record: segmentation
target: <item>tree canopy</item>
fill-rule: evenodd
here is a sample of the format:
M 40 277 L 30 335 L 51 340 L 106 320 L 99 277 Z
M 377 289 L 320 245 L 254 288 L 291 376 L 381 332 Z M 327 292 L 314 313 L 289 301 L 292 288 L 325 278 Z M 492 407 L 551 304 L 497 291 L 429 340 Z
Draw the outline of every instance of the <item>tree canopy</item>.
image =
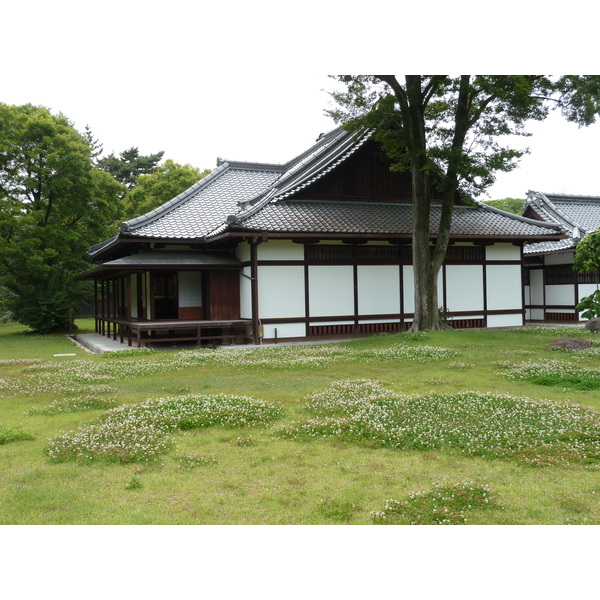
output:
M 575 251 L 573 269 L 578 272 L 583 273 L 593 273 L 597 288 L 593 293 L 588 296 L 581 298 L 579 303 L 577 304 L 576 309 L 581 312 L 583 317 L 588 319 L 600 317 L 600 289 L 599 285 L 600 265 L 600 231 L 586 235 L 578 244 Z
M 125 200 L 125 219 L 132 218 L 151 211 L 178 195 L 196 183 L 211 172 L 207 169 L 203 171 L 188 164 L 181 165 L 169 159 L 151 173 L 140 175 L 136 180 L 136 186 L 127 193 Z
M 402 78 L 392 75 L 365 75 L 361 76 L 336 76 L 346 89 L 331 94 L 339 107 L 328 113 L 349 130 L 370 130 L 392 161 L 392 170 L 411 171 L 412 182 L 413 230 L 412 244 L 415 286 L 415 312 L 412 330 L 441 328 L 437 292 L 437 276 L 448 247 L 453 208 L 457 193 L 467 197 L 479 195 L 494 182 L 494 174 L 499 171 L 512 171 L 525 151 L 512 148 L 500 141 L 510 135 L 528 135 L 524 127 L 529 120 L 544 120 L 552 109 L 560 109 L 565 118 L 582 126 L 592 124 L 600 111 L 600 76 L 483 76 L 409 75 Z M 433 187 L 443 192 L 442 211 L 437 235 L 433 243 L 430 228 L 430 204 Z
M 98 166 L 112 175 L 118 181 L 125 185 L 127 190 L 134 188 L 140 176 L 154 172 L 158 164 L 163 157 L 164 150 L 154 154 L 144 155 L 140 155 L 139 151 L 137 147 L 132 147 L 123 151 L 116 157 L 113 153 L 97 160 Z
M 15 106 L 0 104 L 0 284 L 5 288 L 4 299 L 16 319 L 38 331 L 49 331 L 70 326 L 75 306 L 85 297 L 84 285 L 73 283 L 73 276 L 87 267 L 86 251 L 91 241 L 107 235 L 107 224 L 114 220 L 123 186 L 107 173 L 96 168 L 92 163 L 92 149 L 86 137 L 78 133 L 65 116 L 51 114 L 46 108 L 29 105 Z
M 63 114 L 53 115 L 47 108 L 30 105 L 13 106 L 0 103 L 0 313 L 8 309 L 15 319 L 36 331 L 45 332 L 71 328 L 76 308 L 90 297 L 89 282 L 77 282 L 74 277 L 90 268 L 87 252 L 89 246 L 112 235 L 117 222 L 149 211 L 179 194 L 210 172 L 168 160 L 159 166 L 163 152 L 142 156 L 136 147 L 102 158 L 103 147 L 88 125 L 81 134 Z
M 522 215 L 524 207 L 525 201 L 524 199 L 512 198 L 507 198 L 502 199 L 486 200 L 484 202 L 489 205 L 502 210 L 518 215 Z

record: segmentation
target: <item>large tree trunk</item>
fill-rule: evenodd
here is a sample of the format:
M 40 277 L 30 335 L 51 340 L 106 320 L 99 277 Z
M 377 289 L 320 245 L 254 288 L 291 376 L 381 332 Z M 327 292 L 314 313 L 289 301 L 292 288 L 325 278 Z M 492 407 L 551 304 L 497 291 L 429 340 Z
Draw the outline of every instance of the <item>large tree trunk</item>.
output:
M 442 325 L 438 308 L 437 278 L 439 269 L 434 267 L 429 237 L 429 203 L 428 198 L 415 203 L 413 199 L 413 224 L 412 247 L 412 258 L 414 274 L 414 316 L 411 331 L 442 329 Z
M 412 245 L 414 280 L 414 300 L 415 310 L 411 331 L 428 330 L 441 328 L 437 303 L 437 271 L 434 267 L 430 248 L 430 219 L 431 179 L 427 163 L 427 147 L 425 127 L 424 108 L 420 76 L 406 76 L 406 97 L 408 101 L 404 111 L 404 120 L 411 165 L 412 187 L 412 222 L 413 226 Z
M 444 260 L 449 241 L 453 207 L 457 186 L 457 165 L 461 155 L 466 133 L 469 127 L 468 112 L 469 76 L 461 76 L 455 119 L 455 132 L 452 142 L 452 151 L 448 162 L 440 220 L 437 226 L 435 247 L 431 246 L 430 216 L 431 194 L 431 176 L 432 164 L 428 162 L 425 110 L 436 88 L 444 78 L 431 77 L 427 85 L 423 86 L 423 76 L 406 75 L 406 88 L 402 87 L 394 76 L 376 76 L 391 87 L 400 106 L 404 140 L 410 161 L 412 181 L 412 209 L 413 221 L 412 246 L 414 278 L 414 316 L 411 331 L 438 329 L 445 328 L 440 315 L 437 286 L 438 276 Z

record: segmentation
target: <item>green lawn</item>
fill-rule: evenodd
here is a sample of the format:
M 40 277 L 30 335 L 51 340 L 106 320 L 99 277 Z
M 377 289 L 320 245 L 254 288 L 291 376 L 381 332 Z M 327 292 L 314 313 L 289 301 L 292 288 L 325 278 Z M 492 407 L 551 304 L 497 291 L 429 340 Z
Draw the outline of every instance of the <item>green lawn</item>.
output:
M 206 351 L 178 349 L 103 355 L 89 355 L 64 336 L 30 335 L 16 324 L 2 324 L 0 332 L 0 524 L 368 524 L 403 523 L 532 524 L 600 524 L 600 395 L 593 384 L 600 365 L 598 350 L 573 353 L 546 350 L 546 346 L 560 336 L 593 338 L 584 330 L 451 331 L 422 334 L 381 335 L 352 342 L 322 346 Z M 553 371 L 540 378 L 539 365 L 552 365 Z M 80 322 L 81 330 L 90 331 L 91 320 Z

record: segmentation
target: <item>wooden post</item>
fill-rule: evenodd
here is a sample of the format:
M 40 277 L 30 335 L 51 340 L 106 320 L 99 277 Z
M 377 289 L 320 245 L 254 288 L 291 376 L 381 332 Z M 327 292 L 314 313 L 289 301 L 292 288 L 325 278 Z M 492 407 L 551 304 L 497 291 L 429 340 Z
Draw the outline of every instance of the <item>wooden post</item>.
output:
M 258 244 L 256 240 L 253 239 L 249 241 L 251 253 L 251 295 L 252 317 L 253 343 L 257 346 L 259 343 L 259 316 L 258 293 L 258 267 L 257 248 Z

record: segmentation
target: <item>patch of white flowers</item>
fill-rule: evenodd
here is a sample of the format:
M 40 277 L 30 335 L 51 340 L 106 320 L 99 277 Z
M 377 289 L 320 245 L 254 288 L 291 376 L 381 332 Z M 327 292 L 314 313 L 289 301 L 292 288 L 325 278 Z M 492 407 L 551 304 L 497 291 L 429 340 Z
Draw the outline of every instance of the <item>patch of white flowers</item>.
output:
M 506 459 L 514 458 L 533 465 L 576 462 L 600 462 L 600 414 L 588 408 L 573 404 L 540 401 L 503 394 L 472 392 L 448 395 L 432 393 L 425 395 L 395 396 L 373 381 L 357 380 L 335 383 L 325 392 L 308 396 L 306 406 L 316 417 L 289 425 L 280 431 L 283 436 L 293 439 L 306 439 L 326 437 L 339 437 L 345 440 L 394 448 L 419 450 L 448 448 L 469 455 Z
M 16 377 L 0 379 L 0 397 L 13 394 L 34 395 L 46 392 L 80 394 L 86 391 L 86 385 L 94 384 L 94 392 L 98 393 L 98 384 L 183 370 L 204 365 L 238 368 L 243 367 L 272 369 L 325 367 L 335 363 L 353 361 L 373 362 L 378 361 L 415 361 L 426 362 L 446 359 L 458 355 L 454 350 L 432 346 L 398 343 L 385 348 L 369 350 L 358 350 L 337 344 L 314 346 L 269 346 L 254 348 L 219 349 L 215 350 L 200 348 L 172 353 L 160 353 L 153 351 L 134 351 L 129 358 L 121 358 L 117 352 L 105 359 L 95 360 L 79 359 L 61 363 L 40 361 L 21 363 L 26 365 Z
M 490 493 L 489 485 L 479 485 L 471 481 L 462 483 L 446 485 L 434 484 L 433 490 L 412 491 L 406 500 L 401 501 L 393 499 L 387 500 L 382 511 L 371 511 L 371 517 L 375 524 L 408 524 L 415 525 L 432 524 L 437 525 L 466 524 L 468 511 L 493 507 L 495 503 Z
M 172 443 L 171 433 L 177 430 L 206 427 L 218 425 L 232 428 L 265 425 L 282 415 L 280 408 L 249 397 L 220 394 L 212 396 L 187 395 L 182 397 L 152 399 L 142 403 L 124 405 L 111 409 L 99 423 L 68 432 L 50 440 L 45 454 L 56 461 L 70 460 L 102 460 L 125 463 L 151 461 L 168 450 Z
M 505 374 L 510 378 L 519 380 L 530 379 L 533 377 L 551 377 L 559 379 L 573 379 L 582 378 L 600 381 L 600 369 L 587 369 L 567 361 L 557 360 L 544 360 L 542 361 L 528 361 L 515 364 L 505 361 L 501 361 L 495 364 L 497 364 L 505 369 Z
M 91 395 L 82 395 L 72 398 L 63 398 L 52 401 L 49 405 L 41 407 L 34 407 L 29 412 L 30 415 L 40 414 L 49 415 L 82 411 L 91 410 L 107 409 L 118 406 L 119 402 L 113 398 L 103 398 Z

